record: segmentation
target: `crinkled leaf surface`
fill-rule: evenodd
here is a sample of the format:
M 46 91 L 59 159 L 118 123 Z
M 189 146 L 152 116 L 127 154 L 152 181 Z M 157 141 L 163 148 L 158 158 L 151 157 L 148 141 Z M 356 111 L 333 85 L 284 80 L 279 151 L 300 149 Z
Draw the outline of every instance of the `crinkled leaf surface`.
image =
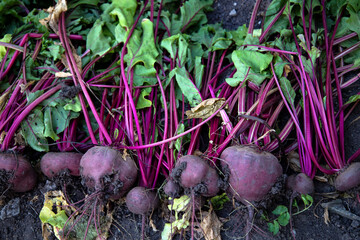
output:
M 180 34 L 177 34 L 164 39 L 161 42 L 161 47 L 167 50 L 173 60 L 176 56 L 180 59 L 180 63 L 182 67 L 183 66 L 186 60 L 187 52 L 189 44 L 188 43 L 189 38 L 187 35 L 178 33 Z
M 159 54 L 154 42 L 154 30 L 153 23 L 148 19 L 143 19 L 141 23 L 142 29 L 142 36 L 140 41 L 141 31 L 134 31 L 127 46 L 128 51 L 127 55 L 125 55 L 124 59 L 131 67 L 140 62 L 142 62 L 146 68 L 151 68 L 153 67 L 157 57 Z
M 220 24 L 218 23 L 219 24 L 208 25 L 201 27 L 199 31 L 191 35 L 191 40 L 202 44 L 207 49 L 209 49 L 206 51 L 211 51 L 227 49 L 231 44 L 232 40 L 227 38 L 226 33 L 226 31 L 222 28 Z
M 146 68 L 145 66 L 138 64 L 134 66 L 133 82 L 134 86 L 142 86 L 146 84 L 151 85 L 153 85 L 157 83 L 156 73 L 156 69 L 154 67 L 150 68 Z

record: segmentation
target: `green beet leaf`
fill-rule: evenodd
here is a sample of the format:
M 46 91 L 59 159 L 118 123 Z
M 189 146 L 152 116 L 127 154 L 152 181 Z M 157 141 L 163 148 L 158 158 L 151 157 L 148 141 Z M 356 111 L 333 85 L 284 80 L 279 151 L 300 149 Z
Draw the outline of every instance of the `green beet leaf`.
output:
M 51 109 L 50 107 L 46 107 L 44 111 L 44 122 L 45 128 L 44 133 L 44 137 L 49 137 L 53 139 L 53 140 L 57 140 L 60 139 L 54 131 L 53 125 L 52 122 Z
M 134 31 L 127 46 L 128 52 L 126 56 L 125 54 L 124 60 L 129 64 L 127 65 L 132 67 L 138 63 L 142 62 L 146 68 L 151 68 L 153 67 L 157 57 L 159 54 L 154 42 L 154 27 L 152 22 L 148 19 L 143 19 L 141 23 L 142 29 L 142 36 L 140 41 L 141 31 Z
M 232 43 L 232 40 L 228 39 L 226 36 L 226 31 L 222 28 L 220 24 L 216 24 L 212 25 L 208 25 L 201 27 L 199 31 L 198 32 L 191 35 L 191 40 L 202 44 L 205 48 L 205 49 L 209 49 L 203 54 L 207 54 L 208 51 L 211 51 L 227 49 Z
M 156 73 L 156 69 L 154 67 L 150 68 L 146 68 L 145 66 L 138 64 L 134 66 L 133 82 L 134 86 L 142 86 L 146 84 L 151 85 L 153 85 L 157 83 Z
M 176 55 L 177 55 L 180 60 L 181 67 L 182 66 L 183 66 L 186 60 L 187 52 L 189 44 L 187 43 L 189 39 L 188 35 L 182 34 L 177 34 L 170 37 L 166 38 L 162 40 L 160 46 L 165 49 L 170 55 L 172 59 L 175 59 Z
M 190 1 L 186 1 L 180 9 L 180 16 L 178 15 L 172 15 L 171 26 L 171 35 L 174 35 L 179 33 L 184 32 L 188 29 L 195 26 L 195 25 L 200 26 L 206 23 L 207 19 L 204 10 L 210 10 L 213 2 L 212 0 L 188 0 Z
M 282 77 L 278 80 L 280 81 L 280 85 L 281 89 L 284 94 L 287 101 L 293 106 L 294 106 L 294 103 L 296 95 L 295 91 L 291 85 L 290 81 L 285 77 Z
M 279 205 L 271 212 L 275 215 L 280 215 L 284 213 L 288 212 L 288 208 L 286 206 L 282 205 Z
M 103 28 L 104 28 L 105 22 L 99 19 L 94 23 L 94 25 L 89 32 L 87 37 L 86 44 L 86 48 L 91 50 L 94 55 L 94 56 L 99 55 L 101 55 L 108 51 L 111 47 L 112 38 L 107 34 L 106 33 Z
M 49 149 L 48 145 L 46 144 L 48 143 L 44 135 L 45 128 L 43 120 L 44 120 L 44 116 L 41 110 L 41 107 L 36 107 L 21 124 L 21 133 L 25 140 L 27 144 L 31 146 L 34 150 L 41 152 L 48 151 Z
M 237 50 L 233 52 L 233 61 L 239 61 L 244 64 L 248 67 L 251 67 L 254 71 L 259 73 L 267 69 L 273 58 L 273 55 L 269 53 L 262 53 L 254 51 L 244 50 Z
M 184 68 L 179 68 L 177 67 L 172 70 L 169 75 L 169 78 L 175 77 L 177 83 L 182 93 L 186 98 L 191 106 L 192 107 L 194 107 L 202 101 L 201 95 L 200 94 L 198 90 L 194 84 L 189 78 L 188 74 Z
M 279 232 L 280 226 L 279 224 L 275 219 L 273 223 L 268 223 L 269 231 L 273 233 L 273 235 L 275 235 Z
M 143 89 L 142 89 L 136 105 L 136 109 L 140 109 L 147 108 L 152 106 L 152 101 L 151 101 L 145 97 L 149 96 L 150 92 L 151 92 L 151 88 L 145 88 Z
M 201 57 L 197 56 L 196 58 L 195 56 L 195 75 L 194 73 L 195 79 L 195 84 L 198 89 L 200 89 L 202 81 L 203 76 L 204 74 L 204 70 L 205 66 L 202 64 L 201 63 Z

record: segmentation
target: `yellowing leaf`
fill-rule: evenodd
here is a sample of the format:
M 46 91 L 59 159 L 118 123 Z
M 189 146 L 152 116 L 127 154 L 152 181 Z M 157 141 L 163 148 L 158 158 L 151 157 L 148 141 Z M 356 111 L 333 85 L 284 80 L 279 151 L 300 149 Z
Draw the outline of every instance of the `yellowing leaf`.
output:
M 205 119 L 209 117 L 222 107 L 225 102 L 225 98 L 210 98 L 201 102 L 201 103 L 187 111 L 186 112 L 188 119 L 199 118 Z
M 60 239 L 59 231 L 64 227 L 68 219 L 67 210 L 69 215 L 76 210 L 69 206 L 65 199 L 64 194 L 60 191 L 50 191 L 45 193 L 44 200 L 44 205 L 40 212 L 39 217 L 42 223 L 43 227 L 43 236 L 45 240 L 47 235 L 48 237 L 48 232 L 46 231 L 50 228 L 43 226 L 48 224 L 53 227 L 53 231 L 56 237 Z
M 211 206 L 210 209 L 207 215 L 202 220 L 200 224 L 205 240 L 221 240 L 220 231 L 222 224 L 213 210 Z
M 50 7 L 46 10 L 49 14 L 49 16 L 44 19 L 39 20 L 39 21 L 41 24 L 46 26 L 49 25 L 52 30 L 56 33 L 58 33 L 58 23 L 61 13 L 67 11 L 67 5 L 66 0 L 59 0 L 55 6 L 56 7 Z
M 69 72 L 56 72 L 55 75 L 55 77 L 63 78 L 72 76 L 73 75 Z

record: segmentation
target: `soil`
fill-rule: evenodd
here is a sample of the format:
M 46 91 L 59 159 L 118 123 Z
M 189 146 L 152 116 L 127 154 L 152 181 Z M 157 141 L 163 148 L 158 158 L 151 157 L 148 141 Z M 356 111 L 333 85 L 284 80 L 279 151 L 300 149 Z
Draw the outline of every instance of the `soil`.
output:
M 292 228 L 288 225 L 280 228 L 280 232 L 274 236 L 268 230 L 268 222 L 261 217 L 264 213 L 270 220 L 276 218 L 270 213 L 279 205 L 289 206 L 289 193 L 282 192 L 266 204 L 266 208 L 258 206 L 255 212 L 255 217 L 253 229 L 249 234 L 250 239 L 292 239 L 292 232 L 298 240 L 324 239 L 341 239 L 345 240 L 360 239 L 360 222 L 352 214 L 344 218 L 343 213 L 353 213 L 359 220 L 360 212 L 360 199 L 356 192 L 339 195 L 329 183 L 315 182 L 314 204 L 307 210 L 292 217 Z M 43 239 L 41 222 L 39 218 L 39 213 L 43 205 L 45 192 L 55 189 L 60 189 L 55 183 L 40 177 L 36 190 L 23 194 L 18 194 L 9 192 L 3 193 L 0 199 L 0 239 L 4 240 Z M 214 0 L 214 12 L 208 14 L 210 23 L 221 22 L 226 29 L 234 29 L 243 24 L 248 24 L 255 1 Z M 223 209 L 215 212 L 223 224 L 221 231 L 221 239 L 245 239 L 246 233 L 247 208 L 239 204 L 230 201 L 225 204 Z M 110 230 L 109 239 L 141 239 L 142 217 L 129 213 L 123 200 L 113 204 L 114 210 L 113 214 L 114 220 Z M 360 147 L 360 121 L 356 121 L 360 114 L 360 110 L 358 106 L 347 122 L 345 138 L 346 154 L 347 158 Z M 156 210 L 151 217 L 145 216 L 146 227 L 145 232 L 145 239 L 161 239 L 161 231 L 165 225 L 166 215 L 160 210 Z M 82 197 L 85 190 L 81 187 L 79 178 L 72 178 L 68 194 L 71 199 L 78 199 Z M 337 213 L 323 207 L 322 203 L 332 202 L 336 198 L 343 209 Z M 260 27 L 263 13 L 269 1 L 264 0 L 261 5 L 255 27 Z M 358 84 L 345 92 L 345 99 L 355 93 L 359 92 L 360 85 Z M 175 239 L 190 239 L 189 231 Z M 37 153 L 30 156 L 36 159 L 41 158 Z M 300 207 L 301 200 L 297 198 Z M 167 209 L 165 204 L 162 209 Z M 204 206 L 203 211 L 208 210 Z M 71 189 L 72 185 L 77 187 Z

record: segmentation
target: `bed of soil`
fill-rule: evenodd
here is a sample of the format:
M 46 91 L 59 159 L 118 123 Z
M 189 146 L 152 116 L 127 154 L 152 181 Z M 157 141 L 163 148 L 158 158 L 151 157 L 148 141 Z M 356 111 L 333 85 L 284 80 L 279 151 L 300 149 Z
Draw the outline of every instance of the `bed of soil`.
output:
M 289 206 L 289 197 L 287 193 L 281 192 L 267 204 L 265 209 L 258 207 L 256 211 L 253 230 L 249 233 L 250 239 L 292 239 L 292 232 L 298 240 L 339 239 L 345 240 L 360 239 L 360 199 L 357 192 L 342 194 L 337 193 L 330 183 L 315 182 L 314 204 L 307 210 L 302 213 L 292 217 L 292 230 L 289 225 L 280 228 L 280 232 L 274 236 L 268 230 L 267 222 L 261 218 L 261 214 L 266 213 L 271 217 L 271 212 L 280 204 Z M 30 192 L 23 194 L 17 194 L 9 192 L 3 193 L 0 197 L 0 239 L 5 240 L 30 239 L 34 240 L 43 239 L 39 213 L 43 205 L 45 192 L 58 188 L 55 183 L 40 176 L 37 188 Z M 210 23 L 221 22 L 226 29 L 235 29 L 242 24 L 248 24 L 255 1 L 236 0 L 215 0 L 212 13 L 208 14 Z M 109 239 L 141 239 L 141 230 L 142 220 L 140 216 L 136 216 L 127 210 L 123 200 L 114 204 L 113 223 L 109 233 Z M 241 239 L 246 237 L 245 229 L 247 217 L 247 209 L 237 203 L 227 202 L 222 210 L 215 212 L 223 224 L 221 230 L 221 239 Z M 346 129 L 346 148 L 348 157 L 360 147 L 360 123 L 357 119 L 360 115 L 360 107 L 357 107 L 347 122 Z M 165 218 L 161 210 L 156 210 L 151 217 L 146 217 L 145 239 L 161 239 L 161 231 L 165 223 Z M 73 178 L 69 185 L 69 197 L 75 199 L 81 197 L 85 191 L 80 184 L 80 179 Z M 322 203 L 333 201 L 337 199 L 345 215 L 350 213 L 355 214 L 345 217 L 323 207 Z M 264 0 L 260 8 L 255 27 L 260 27 L 262 16 L 269 1 Z M 360 91 L 360 83 L 345 92 L 345 98 Z M 190 233 L 185 231 L 182 235 L 176 236 L 176 239 L 190 239 Z M 28 154 L 31 159 L 40 159 L 41 155 L 29 151 Z M 199 233 L 194 236 L 200 238 Z

